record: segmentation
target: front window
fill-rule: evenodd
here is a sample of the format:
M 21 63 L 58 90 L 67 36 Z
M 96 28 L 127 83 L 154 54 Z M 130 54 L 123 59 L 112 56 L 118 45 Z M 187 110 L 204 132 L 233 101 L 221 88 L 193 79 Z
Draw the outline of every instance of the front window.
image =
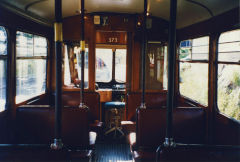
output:
M 101 89 L 102 88 L 112 88 L 119 87 L 124 88 L 124 84 L 126 81 L 126 66 L 127 50 L 124 48 L 120 48 L 113 46 L 109 48 L 96 48 L 96 71 L 95 80 Z
M 219 36 L 218 49 L 218 94 L 217 92 L 218 107 L 220 112 L 230 117 L 240 120 L 240 29 L 232 31 L 223 33 Z
M 126 82 L 126 49 L 116 49 L 115 58 L 115 78 L 117 82 L 124 83 Z
M 108 49 L 96 48 L 96 80 L 94 81 L 99 82 L 110 82 L 112 79 L 112 60 L 113 58 L 112 49 Z
M 17 56 L 16 63 L 16 103 L 19 103 L 27 100 L 42 94 L 45 93 L 46 89 L 46 74 L 48 46 L 47 45 L 47 39 L 43 37 L 18 31 L 16 37 L 16 58 Z
M 209 37 L 207 36 L 205 37 L 197 38 L 195 39 L 187 40 L 180 42 L 179 55 L 180 76 L 179 80 L 180 86 L 179 85 L 181 95 L 185 96 L 202 104 L 207 105 L 208 105 L 208 67 L 209 45 Z
M 1 68 L 0 73 L 0 112 L 4 110 L 5 110 L 6 102 L 6 91 L 7 85 L 6 87 L 7 75 L 7 33 L 4 27 L 0 26 L 0 70 Z

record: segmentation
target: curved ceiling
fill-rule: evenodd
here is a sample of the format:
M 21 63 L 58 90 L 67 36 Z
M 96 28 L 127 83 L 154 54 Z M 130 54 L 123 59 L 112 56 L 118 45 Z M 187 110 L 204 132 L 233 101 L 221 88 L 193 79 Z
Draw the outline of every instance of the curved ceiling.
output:
M 211 12 L 215 16 L 235 8 L 239 7 L 240 1 L 238 0 L 178 0 L 177 17 L 177 28 L 185 27 L 198 22 L 206 20 L 212 17 Z M 103 12 L 126 13 L 142 13 L 144 7 L 143 0 L 85 0 L 85 7 L 87 13 L 98 12 Z M 53 22 L 54 20 L 54 0 L 0 0 L 0 2 L 14 7 L 33 14 Z M 169 21 L 169 16 L 170 0 L 148 0 L 148 11 L 151 15 L 159 17 Z M 80 0 L 62 0 L 63 4 L 63 17 L 78 15 L 81 7 L 80 4 Z

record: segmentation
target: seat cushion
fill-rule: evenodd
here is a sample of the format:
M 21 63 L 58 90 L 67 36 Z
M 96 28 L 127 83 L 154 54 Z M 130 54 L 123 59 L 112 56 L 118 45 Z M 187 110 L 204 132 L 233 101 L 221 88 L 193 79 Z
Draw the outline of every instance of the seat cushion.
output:
M 114 101 L 112 102 L 107 102 L 104 104 L 104 108 L 106 109 L 110 109 L 114 108 L 118 109 L 125 108 L 125 102 L 120 102 Z

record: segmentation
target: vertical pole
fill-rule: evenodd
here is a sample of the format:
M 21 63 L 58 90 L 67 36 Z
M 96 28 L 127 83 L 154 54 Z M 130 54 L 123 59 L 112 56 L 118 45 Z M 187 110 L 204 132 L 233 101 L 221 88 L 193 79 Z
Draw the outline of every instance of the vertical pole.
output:
M 61 140 L 61 130 L 62 124 L 61 126 L 62 106 L 61 108 L 62 102 L 62 57 L 62 43 L 63 39 L 62 34 L 62 4 L 61 0 L 55 0 L 55 20 L 56 22 L 54 23 L 55 35 L 55 43 L 56 63 L 56 86 L 55 105 L 55 136 L 54 143 L 51 144 L 51 149 L 57 150 L 62 149 L 63 145 L 62 141 Z
M 173 133 L 172 129 L 173 125 L 173 110 L 175 103 L 175 88 L 174 90 L 175 84 L 175 75 L 176 55 L 176 20 L 177 4 L 177 0 L 171 0 L 170 3 L 170 14 L 169 29 L 168 54 L 168 84 L 167 103 L 167 121 L 166 136 L 165 140 L 164 145 L 168 147 L 173 145 L 174 144 L 173 139 Z
M 146 53 L 147 45 L 146 28 L 146 24 L 147 8 L 147 0 L 144 0 L 144 8 L 143 23 L 142 41 L 142 61 L 141 59 L 142 65 L 142 92 L 141 104 L 140 108 L 146 108 L 145 101 L 145 65 L 146 67 L 145 62 Z
M 84 13 L 84 9 L 85 11 L 84 4 L 84 0 L 81 0 L 81 38 L 80 45 L 81 51 L 80 49 L 81 57 L 81 83 L 80 88 L 81 86 L 80 95 L 80 103 L 79 108 L 87 108 L 86 104 L 85 106 L 84 103 L 84 72 L 85 68 L 84 70 L 85 62 L 85 31 L 84 24 L 85 26 Z

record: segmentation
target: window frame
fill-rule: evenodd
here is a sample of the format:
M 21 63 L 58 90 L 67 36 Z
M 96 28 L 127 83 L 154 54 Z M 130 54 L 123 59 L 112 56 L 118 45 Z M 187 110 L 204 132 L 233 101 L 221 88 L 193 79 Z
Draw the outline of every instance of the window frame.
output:
M 209 104 L 209 78 L 210 62 L 209 63 L 210 58 L 211 42 L 210 43 L 211 39 L 211 36 L 209 35 L 203 35 L 202 36 L 186 39 L 184 40 L 180 40 L 178 46 L 177 54 L 176 57 L 178 65 L 178 94 L 190 101 L 194 103 L 196 103 L 202 106 L 203 106 L 207 107 Z M 203 103 L 198 102 L 198 101 L 184 95 L 180 93 L 180 63 L 194 63 L 207 64 L 208 66 L 208 76 L 207 80 L 208 78 L 207 85 L 207 96 L 208 94 L 207 101 L 207 105 L 206 105 Z M 207 61 L 206 59 L 201 60 L 197 59 L 191 60 L 193 59 L 189 60 L 181 60 L 179 59 L 180 53 L 180 45 L 182 41 L 192 40 L 195 39 L 201 38 L 203 37 L 207 37 L 209 38 L 208 47 L 208 57 Z M 192 46 L 192 42 L 191 44 L 191 48 L 197 46 Z M 205 45 L 201 45 L 199 46 L 203 46 Z
M 21 105 L 21 103 L 25 103 L 29 101 L 33 100 L 43 95 L 47 94 L 48 90 L 48 67 L 49 61 L 50 45 L 48 37 L 45 37 L 47 36 L 36 33 L 30 32 L 22 30 L 16 30 L 15 35 L 15 68 L 14 66 L 15 72 L 15 97 L 14 101 L 16 105 Z M 45 64 L 46 72 L 45 81 L 46 85 L 44 93 L 42 93 L 27 99 L 23 101 L 21 101 L 17 103 L 16 99 L 17 95 L 17 79 L 16 75 L 17 65 L 17 60 L 46 60 L 46 66 Z M 46 52 L 46 56 L 17 56 L 17 32 L 20 32 L 33 35 L 33 40 L 35 35 L 36 36 L 42 37 L 46 39 L 46 46 L 47 44 Z M 33 55 L 34 53 L 34 39 L 33 41 Z
M 216 74 L 215 73 L 216 80 L 215 85 L 216 85 L 215 87 L 216 91 L 214 92 L 216 92 L 215 96 L 216 100 L 215 98 L 216 106 L 216 111 L 221 114 L 227 117 L 235 120 L 239 122 L 240 121 L 234 118 L 229 116 L 223 112 L 220 111 L 218 103 L 218 79 L 219 81 L 218 77 L 219 67 L 218 69 L 219 65 L 219 64 L 228 65 L 236 65 L 240 66 L 240 62 L 236 62 L 224 61 L 219 61 L 219 53 L 228 53 L 228 52 L 221 52 L 217 51 L 219 50 L 219 44 L 229 43 L 233 43 L 231 42 L 229 42 L 219 43 L 220 36 L 224 33 L 231 32 L 236 30 L 240 30 L 240 28 L 236 28 L 238 29 L 233 29 L 225 31 L 222 32 L 218 34 L 216 44 L 216 64 L 215 62 Z M 235 42 L 239 42 L 240 44 L 240 41 L 232 41 Z M 230 52 L 229 53 L 233 52 L 237 52 L 236 51 L 232 51 Z

